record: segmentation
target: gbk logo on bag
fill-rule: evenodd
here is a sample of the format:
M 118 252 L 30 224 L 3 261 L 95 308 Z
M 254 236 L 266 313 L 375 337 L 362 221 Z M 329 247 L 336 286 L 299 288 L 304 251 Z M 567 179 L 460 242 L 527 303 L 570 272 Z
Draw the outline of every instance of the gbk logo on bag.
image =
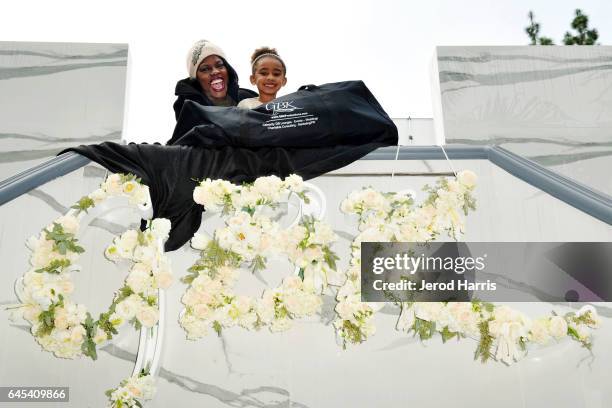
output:
M 270 102 L 265 105 L 266 109 L 273 112 L 273 114 L 280 113 L 290 113 L 296 110 L 301 110 L 302 108 L 293 105 L 294 101 L 282 101 L 280 102 Z

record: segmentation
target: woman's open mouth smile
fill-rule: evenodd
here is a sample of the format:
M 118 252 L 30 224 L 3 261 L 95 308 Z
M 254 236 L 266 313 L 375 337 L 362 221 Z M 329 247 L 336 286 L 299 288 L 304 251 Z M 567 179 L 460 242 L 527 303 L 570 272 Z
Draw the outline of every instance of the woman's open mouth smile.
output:
M 210 83 L 211 89 L 216 92 L 222 92 L 225 88 L 225 81 L 221 78 L 214 78 Z

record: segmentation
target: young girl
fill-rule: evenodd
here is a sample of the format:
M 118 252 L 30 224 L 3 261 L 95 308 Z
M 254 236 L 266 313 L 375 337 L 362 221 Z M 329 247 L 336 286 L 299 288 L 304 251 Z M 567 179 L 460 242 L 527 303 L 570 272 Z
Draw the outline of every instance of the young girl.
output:
M 238 105 L 239 108 L 252 109 L 269 102 L 276 98 L 277 94 L 281 87 L 285 85 L 287 81 L 285 64 L 274 48 L 262 47 L 255 50 L 251 57 L 252 73 L 250 80 L 251 84 L 256 85 L 259 93 L 259 97 L 250 98 L 242 100 Z

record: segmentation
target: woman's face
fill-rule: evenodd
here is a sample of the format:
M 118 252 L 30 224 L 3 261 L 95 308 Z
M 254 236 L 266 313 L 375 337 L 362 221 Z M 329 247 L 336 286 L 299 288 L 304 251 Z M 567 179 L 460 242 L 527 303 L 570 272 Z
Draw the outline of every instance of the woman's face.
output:
M 211 55 L 203 59 L 197 70 L 196 77 L 201 87 L 208 98 L 213 102 L 220 100 L 224 100 L 227 94 L 228 80 L 228 73 L 227 68 L 223 60 L 218 55 Z

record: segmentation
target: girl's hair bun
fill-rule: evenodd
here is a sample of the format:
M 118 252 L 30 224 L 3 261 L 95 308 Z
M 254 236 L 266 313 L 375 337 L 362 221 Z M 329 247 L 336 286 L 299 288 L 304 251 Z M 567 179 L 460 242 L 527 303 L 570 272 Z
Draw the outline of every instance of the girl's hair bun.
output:
M 251 64 L 253 64 L 257 58 L 265 54 L 270 54 L 274 55 L 279 56 L 279 55 L 276 49 L 264 46 L 264 47 L 257 48 L 253 53 L 251 57 Z

